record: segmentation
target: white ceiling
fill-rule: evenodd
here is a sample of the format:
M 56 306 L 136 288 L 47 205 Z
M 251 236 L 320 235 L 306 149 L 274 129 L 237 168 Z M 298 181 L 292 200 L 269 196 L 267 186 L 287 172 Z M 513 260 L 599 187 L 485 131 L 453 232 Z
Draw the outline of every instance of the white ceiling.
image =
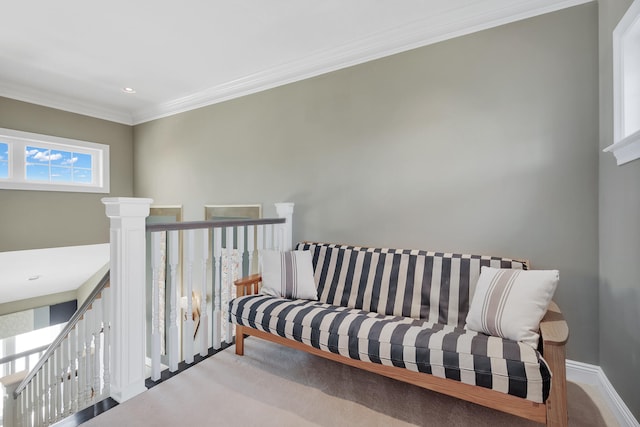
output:
M 9 2 L 2 7 L 0 31 L 0 95 L 127 124 L 136 124 L 255 92 L 464 34 L 590 1 L 588 0 L 350 0 L 239 0 L 235 1 L 205 0 L 170 1 L 166 0 L 113 0 L 106 2 L 82 0 L 25 0 Z M 135 88 L 136 94 L 122 93 L 123 86 Z
M 20 300 L 75 290 L 83 284 L 110 261 L 110 244 L 91 245 L 57 248 L 4 252 L 0 252 L 0 304 Z

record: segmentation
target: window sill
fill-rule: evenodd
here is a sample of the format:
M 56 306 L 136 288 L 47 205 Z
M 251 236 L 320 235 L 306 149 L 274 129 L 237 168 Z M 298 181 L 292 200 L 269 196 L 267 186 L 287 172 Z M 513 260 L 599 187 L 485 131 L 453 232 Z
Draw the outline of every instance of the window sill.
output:
M 110 192 L 108 185 L 102 186 L 80 185 L 68 185 L 31 182 L 4 182 L 0 179 L 0 190 L 27 190 L 44 191 L 67 192 L 98 193 L 106 194 Z
M 634 133 L 615 143 L 607 147 L 602 151 L 607 152 L 612 152 L 616 159 L 618 165 L 624 164 L 636 159 L 640 158 L 640 129 Z

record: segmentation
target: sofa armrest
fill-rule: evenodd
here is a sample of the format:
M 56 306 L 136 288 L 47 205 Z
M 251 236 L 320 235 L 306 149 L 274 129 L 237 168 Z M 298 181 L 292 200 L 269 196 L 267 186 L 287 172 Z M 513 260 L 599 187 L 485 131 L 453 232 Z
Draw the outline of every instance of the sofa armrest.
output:
M 569 335 L 569 329 L 562 313 L 556 303 L 552 301 L 547 311 L 540 324 L 540 330 L 542 346 L 542 353 L 550 369 L 553 376 L 549 397 L 546 403 L 547 417 L 547 425 L 558 426 L 568 426 L 567 390 L 566 375 L 566 345 Z
M 259 285 L 262 280 L 261 274 L 255 274 L 236 280 L 234 283 L 237 288 L 236 296 L 241 296 L 258 294 L 259 290 Z
M 540 324 L 540 331 L 543 347 L 543 349 L 548 346 L 562 346 L 566 344 L 568 340 L 569 332 L 568 326 L 563 315 L 558 306 L 555 302 L 551 301 L 547 311 Z

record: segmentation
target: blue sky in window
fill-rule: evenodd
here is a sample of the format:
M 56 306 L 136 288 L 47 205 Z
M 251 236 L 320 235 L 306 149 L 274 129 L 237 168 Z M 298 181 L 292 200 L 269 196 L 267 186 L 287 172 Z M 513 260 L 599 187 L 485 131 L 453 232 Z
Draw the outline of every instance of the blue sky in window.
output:
M 92 181 L 92 171 L 87 169 L 74 169 L 73 172 L 73 181 L 77 183 L 90 184 Z
M 0 178 L 8 178 L 8 144 L 6 143 L 0 143 Z
M 92 163 L 91 155 L 60 150 L 51 150 L 39 147 L 31 146 L 27 146 L 25 154 L 26 158 L 26 179 L 29 180 L 54 182 L 55 183 L 75 183 L 90 184 L 92 181 Z
M 74 153 L 74 157 L 78 160 L 74 163 L 74 167 L 79 168 L 91 169 L 92 167 L 92 160 L 91 158 L 92 156 L 88 154 Z

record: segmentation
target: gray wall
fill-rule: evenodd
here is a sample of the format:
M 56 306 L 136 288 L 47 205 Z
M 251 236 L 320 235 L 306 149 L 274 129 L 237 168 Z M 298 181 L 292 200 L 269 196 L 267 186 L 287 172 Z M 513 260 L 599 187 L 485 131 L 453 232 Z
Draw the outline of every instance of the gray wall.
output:
M 638 380 L 640 373 L 640 262 L 640 164 L 640 159 L 618 167 L 612 153 L 601 153 L 599 162 L 600 226 L 600 272 L 601 278 L 599 299 L 600 315 L 600 364 L 608 378 L 636 418 L 640 420 L 640 387 Z M 600 149 L 613 143 L 612 32 L 632 0 L 599 0 L 600 48 Z
M 567 315 L 572 332 L 567 355 L 583 362 L 598 363 L 598 62 L 597 5 L 591 3 L 433 45 L 246 97 L 143 124 L 134 128 L 134 179 L 136 196 L 154 198 L 156 204 L 183 204 L 185 220 L 203 219 L 203 204 L 264 203 L 266 215 L 273 214 L 272 202 L 295 201 L 294 238 L 371 245 L 432 249 L 530 258 L 535 268 L 558 268 L 562 277 L 556 298 Z
M 108 194 L 71 193 L 11 190 L 0 190 L 0 251 L 6 251 L 102 243 L 109 242 L 108 228 L 109 224 L 100 199 Z M 133 127 L 0 97 L 0 127 L 67 138 L 83 140 L 110 145 L 110 173 L 111 179 L 110 190 L 112 195 L 121 196 L 131 196 L 133 192 L 133 148 Z

